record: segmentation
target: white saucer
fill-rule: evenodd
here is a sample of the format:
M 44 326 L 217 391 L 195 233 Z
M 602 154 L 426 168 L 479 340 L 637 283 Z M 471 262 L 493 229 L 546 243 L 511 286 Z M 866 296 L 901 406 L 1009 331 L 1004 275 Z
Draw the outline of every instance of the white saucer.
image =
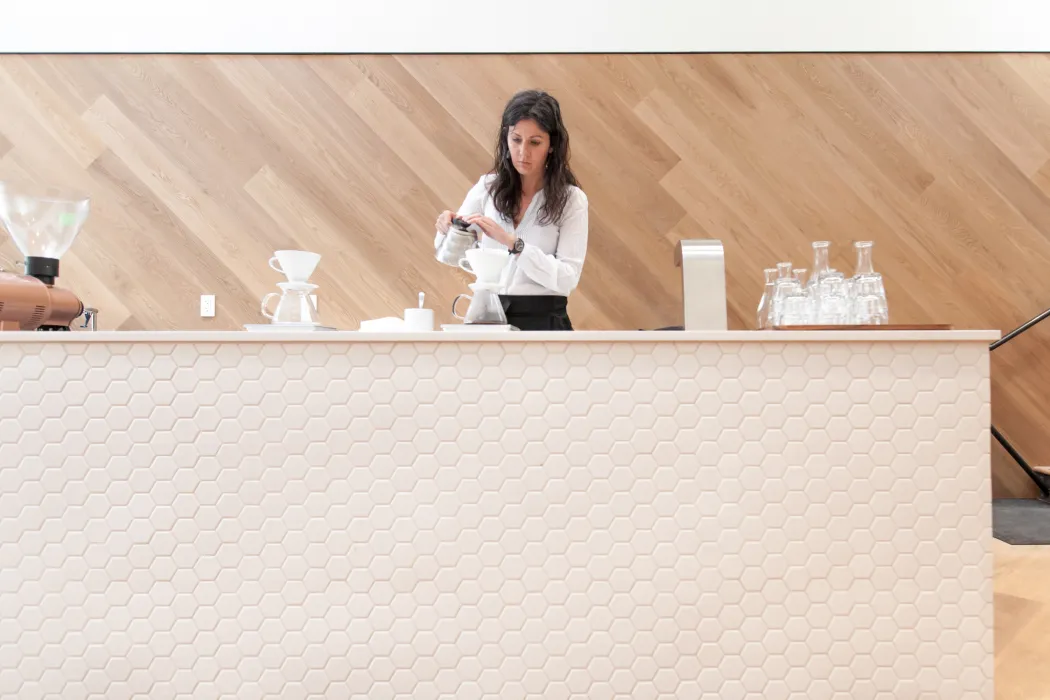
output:
M 487 332 L 499 332 L 518 331 L 519 329 L 513 325 L 491 324 L 443 324 L 441 327 L 443 331 L 457 332 L 461 331 L 478 333 Z
M 250 332 L 305 332 L 328 331 L 335 331 L 339 329 L 332 327 L 323 326 L 316 324 L 300 324 L 288 323 L 274 324 L 245 324 L 244 329 Z

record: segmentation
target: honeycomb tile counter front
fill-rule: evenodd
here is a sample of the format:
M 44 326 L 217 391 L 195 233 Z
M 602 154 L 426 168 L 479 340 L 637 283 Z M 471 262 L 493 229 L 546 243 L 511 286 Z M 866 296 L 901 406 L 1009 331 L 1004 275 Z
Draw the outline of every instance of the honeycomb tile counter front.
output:
M 242 333 L 0 333 L 0 698 L 343 699 L 740 699 L 993 698 L 989 343 L 994 332 L 633 333 L 368 335 L 357 333 L 267 336 Z

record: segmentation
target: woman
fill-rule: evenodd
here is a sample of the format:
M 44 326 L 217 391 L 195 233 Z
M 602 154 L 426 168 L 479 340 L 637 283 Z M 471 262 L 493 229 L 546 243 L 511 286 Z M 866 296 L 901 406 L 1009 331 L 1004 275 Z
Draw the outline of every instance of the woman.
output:
M 502 277 L 500 298 L 509 323 L 521 330 L 573 330 L 567 311 L 567 297 L 578 285 L 586 253 L 588 234 L 588 201 L 569 166 L 569 139 L 557 100 L 546 92 L 530 90 L 517 93 L 505 106 L 492 170 L 475 184 L 456 213 L 446 210 L 437 218 L 435 248 L 441 244 L 454 216 L 462 218 L 481 232 L 480 246 L 487 248 L 505 248 L 511 257 Z

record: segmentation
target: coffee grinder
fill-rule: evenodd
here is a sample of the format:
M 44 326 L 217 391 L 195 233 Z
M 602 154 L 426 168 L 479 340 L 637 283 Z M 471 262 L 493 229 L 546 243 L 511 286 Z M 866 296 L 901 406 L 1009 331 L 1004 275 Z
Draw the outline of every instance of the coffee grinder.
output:
M 0 182 L 0 222 L 7 231 L 24 258 L 24 275 L 0 271 L 0 331 L 17 330 L 68 331 L 73 321 L 85 312 L 83 302 L 72 292 L 53 286 L 59 274 L 59 261 L 72 245 L 89 213 L 89 197 L 83 194 L 4 182 Z

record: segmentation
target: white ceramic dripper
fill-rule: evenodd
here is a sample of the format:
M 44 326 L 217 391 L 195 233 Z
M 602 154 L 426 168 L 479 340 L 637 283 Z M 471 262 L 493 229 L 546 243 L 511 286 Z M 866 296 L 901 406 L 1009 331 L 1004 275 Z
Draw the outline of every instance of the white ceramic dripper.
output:
M 269 266 L 273 269 L 284 274 L 289 282 L 298 283 L 303 283 L 307 282 L 319 263 L 321 255 L 312 252 L 296 250 L 278 250 L 269 261 Z
M 460 268 L 477 276 L 477 282 L 483 284 L 499 284 L 503 272 L 510 260 L 510 255 L 506 250 L 486 248 L 474 248 L 466 251 L 464 258 L 460 260 Z

